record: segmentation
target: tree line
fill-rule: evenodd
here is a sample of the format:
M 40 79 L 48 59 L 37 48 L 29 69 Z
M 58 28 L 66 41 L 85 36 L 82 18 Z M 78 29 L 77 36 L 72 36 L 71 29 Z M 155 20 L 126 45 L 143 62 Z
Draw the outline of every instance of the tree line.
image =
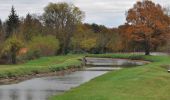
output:
M 117 36 L 116 29 L 107 28 L 103 25 L 92 24 L 82 23 L 82 21 L 85 17 L 85 13 L 77 7 L 72 4 L 65 3 L 64 1 L 60 3 L 51 3 L 47 5 L 44 9 L 44 13 L 41 15 L 31 14 L 27 13 L 26 17 L 19 17 L 13 5 L 7 20 L 5 22 L 0 21 L 0 39 L 1 43 L 0 48 L 0 63 L 9 63 L 14 64 L 32 59 L 35 59 L 42 56 L 46 56 L 63 55 L 70 53 L 100 53 L 111 52 L 113 47 L 112 47 L 115 40 L 114 38 Z
M 124 25 L 121 25 L 117 28 L 108 28 L 104 25 L 92 24 L 84 23 L 82 22 L 85 17 L 85 13 L 73 4 L 69 4 L 64 2 L 56 3 L 51 3 L 46 6 L 42 15 L 30 14 L 29 13 L 24 17 L 19 17 L 16 12 L 14 6 L 12 6 L 11 11 L 6 21 L 0 21 L 0 64 L 13 64 L 20 63 L 43 56 L 47 56 L 64 55 L 70 53 L 93 53 L 97 54 L 102 53 L 125 52 L 142 52 L 144 51 L 146 55 L 149 55 L 151 51 L 168 51 L 170 42 L 169 36 L 170 24 L 169 9 L 161 7 L 161 5 L 155 3 L 149 0 L 142 0 L 144 1 L 139 1 L 131 8 L 126 12 L 126 21 Z

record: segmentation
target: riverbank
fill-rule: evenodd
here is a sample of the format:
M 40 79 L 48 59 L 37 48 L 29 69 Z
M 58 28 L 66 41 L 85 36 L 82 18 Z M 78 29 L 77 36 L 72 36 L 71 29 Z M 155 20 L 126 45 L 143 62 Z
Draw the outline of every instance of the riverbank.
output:
M 21 65 L 0 65 L 0 85 L 7 84 L 16 83 L 25 80 L 33 78 L 46 76 L 59 75 L 67 74 L 68 73 L 79 70 L 82 66 L 82 62 L 80 59 L 84 56 L 82 55 L 64 55 L 66 56 L 61 56 L 47 57 L 43 57 L 39 59 L 33 60 Z
M 15 77 L 7 78 L 0 79 L 0 85 L 3 85 L 16 84 L 23 81 L 28 80 L 35 78 L 45 77 L 54 76 L 61 76 L 72 73 L 73 72 L 78 71 L 82 69 L 80 66 L 71 66 L 66 69 L 64 69 L 60 71 L 53 72 L 39 73 L 35 74 L 37 73 L 34 73 L 31 75 L 32 74 Z
M 50 98 L 50 100 L 169 100 L 170 96 L 170 84 L 170 75 L 167 71 L 167 67 L 162 67 L 170 65 L 170 57 L 168 56 L 147 56 L 139 55 L 119 54 L 107 54 L 105 55 L 89 55 L 91 56 L 96 57 L 100 57 L 121 58 L 130 59 L 145 60 L 153 62 L 148 64 L 140 67 L 136 67 L 125 69 L 124 69 L 117 71 L 110 72 L 91 81 L 82 85 L 79 87 L 75 88 L 70 91 L 60 95 Z

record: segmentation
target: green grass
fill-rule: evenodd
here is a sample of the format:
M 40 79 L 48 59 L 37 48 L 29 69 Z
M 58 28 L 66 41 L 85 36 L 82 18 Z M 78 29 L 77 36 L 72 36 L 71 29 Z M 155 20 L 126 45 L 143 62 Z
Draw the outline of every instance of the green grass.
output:
M 29 75 L 41 73 L 52 72 L 62 70 L 73 67 L 80 67 L 81 65 L 81 61 L 77 60 L 83 57 L 83 55 L 67 55 L 65 56 L 61 56 L 47 57 L 43 57 L 39 59 L 30 61 L 24 64 L 16 65 L 0 65 L 0 78 L 5 78 L 18 77 L 24 75 Z
M 69 91 L 63 94 L 56 96 L 50 98 L 50 100 L 169 100 L 170 98 L 170 73 L 168 73 L 166 68 L 161 67 L 161 66 L 170 64 L 170 57 L 168 56 L 145 56 L 139 55 L 119 54 L 108 54 L 104 55 L 88 55 L 90 56 L 105 57 L 120 58 L 141 59 L 145 60 L 152 61 L 152 63 L 138 67 L 124 69 L 117 71 L 110 72 L 102 76 L 96 78 L 91 81 Z

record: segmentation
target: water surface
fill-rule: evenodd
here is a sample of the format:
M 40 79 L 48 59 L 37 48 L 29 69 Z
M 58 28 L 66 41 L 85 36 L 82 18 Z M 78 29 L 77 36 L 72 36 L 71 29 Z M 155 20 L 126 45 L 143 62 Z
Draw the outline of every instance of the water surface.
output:
M 0 86 L 0 100 L 47 100 L 49 96 L 59 94 L 71 89 L 71 88 L 76 87 L 83 83 L 87 82 L 92 79 L 107 72 L 108 71 L 79 71 L 75 72 L 71 73 L 73 74 L 62 76 L 55 76 L 51 77 L 37 78 L 26 81 L 16 84 L 10 85 L 6 85 Z

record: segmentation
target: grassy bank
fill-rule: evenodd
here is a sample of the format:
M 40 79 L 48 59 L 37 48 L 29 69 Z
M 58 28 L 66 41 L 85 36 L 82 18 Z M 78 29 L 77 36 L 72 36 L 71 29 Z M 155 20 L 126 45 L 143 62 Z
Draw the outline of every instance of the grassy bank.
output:
M 24 64 L 16 65 L 0 65 L 0 79 L 15 77 L 17 77 L 25 75 L 29 75 L 41 73 L 52 72 L 63 70 L 71 67 L 77 67 L 81 66 L 81 61 L 77 60 L 83 57 L 81 56 L 83 55 L 67 55 L 65 56 L 61 56 L 47 57 L 43 57 L 39 59 L 30 61 Z
M 72 90 L 58 96 L 53 96 L 55 97 L 50 98 L 50 100 L 169 100 L 170 96 L 170 73 L 168 73 L 166 68 L 162 67 L 162 66 L 170 64 L 170 57 L 166 56 L 151 56 L 131 55 L 118 54 L 114 55 L 112 54 L 108 54 L 106 55 L 98 55 L 96 56 L 98 57 L 104 57 L 121 58 L 140 59 L 152 61 L 152 63 L 138 67 L 126 69 L 124 69 L 117 71 L 110 72 L 91 81 L 82 85 L 79 87 L 72 89 Z M 92 55 L 90 56 L 95 56 L 97 55 Z

